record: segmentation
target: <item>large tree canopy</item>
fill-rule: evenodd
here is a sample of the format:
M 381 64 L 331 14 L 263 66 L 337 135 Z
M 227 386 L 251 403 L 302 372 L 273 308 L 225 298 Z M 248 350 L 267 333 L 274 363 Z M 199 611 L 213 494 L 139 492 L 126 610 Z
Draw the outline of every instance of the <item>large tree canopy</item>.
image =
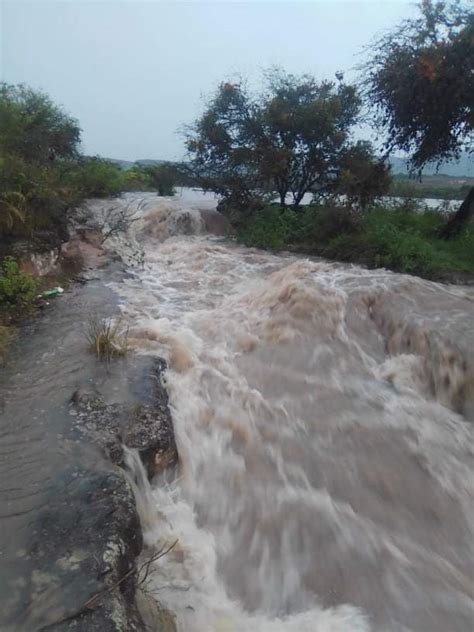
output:
M 460 2 L 436 2 L 425 0 L 420 4 L 420 16 L 404 22 L 394 31 L 378 40 L 372 48 L 372 57 L 366 67 L 365 84 L 369 105 L 375 108 L 376 123 L 388 134 L 387 146 L 389 150 L 397 148 L 410 153 L 412 169 L 420 171 L 429 162 L 457 158 L 463 149 L 473 152 L 474 102 L 474 12 L 465 8 Z M 474 195 L 471 191 L 471 199 L 467 207 L 468 213 L 459 215 L 449 231 L 455 233 L 465 219 L 474 212 Z
M 48 96 L 23 85 L 15 86 L 0 82 L 0 148 L 3 154 L 14 155 L 28 162 L 46 163 L 57 158 L 77 158 L 81 131 L 77 122 L 52 102 Z
M 425 0 L 420 6 L 421 14 L 418 18 L 406 21 L 396 30 L 376 42 L 366 75 L 367 95 L 371 104 L 376 108 L 378 122 L 388 130 L 388 147 L 397 147 L 410 153 L 413 166 L 421 169 L 427 162 L 455 158 L 464 147 L 472 150 L 474 115 L 474 13 L 462 9 L 458 3 L 450 4 Z
M 23 85 L 11 85 L 0 82 L 0 237 L 9 239 L 22 238 L 49 232 L 54 240 L 64 238 L 67 219 L 67 211 L 76 205 L 87 195 L 110 193 L 111 178 L 120 179 L 120 172 L 102 161 L 81 159 L 79 152 L 80 130 L 78 123 L 58 106 L 45 94 Z
M 274 69 L 266 74 L 266 88 L 260 96 L 253 96 L 243 83 L 222 83 L 201 117 L 187 131 L 187 147 L 190 154 L 192 169 L 204 187 L 228 198 L 240 197 L 245 203 L 266 191 L 270 194 L 277 192 L 283 206 L 289 196 L 292 204 L 297 208 L 306 192 L 323 195 L 334 192 L 343 171 L 347 172 L 353 163 L 348 157 L 354 147 L 350 131 L 358 120 L 360 101 L 354 87 L 343 83 L 342 77 L 336 82 L 318 82 L 309 76 L 296 77 Z M 365 146 L 364 159 L 370 160 L 369 147 Z M 373 162 L 383 168 L 382 164 L 374 158 Z

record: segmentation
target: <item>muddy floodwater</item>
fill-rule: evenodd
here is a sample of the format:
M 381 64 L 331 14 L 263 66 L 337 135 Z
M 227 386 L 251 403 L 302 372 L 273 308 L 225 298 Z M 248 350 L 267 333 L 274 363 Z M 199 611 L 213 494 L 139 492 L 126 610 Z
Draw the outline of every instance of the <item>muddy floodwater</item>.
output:
M 168 360 L 167 383 L 180 462 L 176 477 L 164 476 L 141 488 L 140 510 L 148 547 L 159 547 L 178 540 L 171 552 L 154 564 L 147 590 L 175 614 L 180 632 L 353 632 L 362 631 L 471 632 L 474 619 L 474 498 L 473 469 L 474 373 L 474 288 L 436 284 L 405 275 L 244 248 L 221 236 L 220 221 L 212 212 L 216 201 L 189 193 L 174 200 L 132 194 L 119 203 L 137 206 L 143 216 L 122 248 L 141 248 L 144 264 L 132 266 L 124 277 L 104 281 L 129 329 L 129 342 L 139 356 L 160 356 Z M 60 351 L 74 331 L 64 323 L 54 350 L 49 343 L 29 357 L 26 347 L 6 385 L 0 449 L 7 476 L 2 478 L 2 521 L 28 529 L 23 515 L 33 515 L 48 497 L 55 464 L 69 457 L 62 441 L 58 447 L 55 428 L 71 389 L 62 387 L 64 375 L 85 370 L 81 356 Z M 8 535 L 10 551 L 19 532 Z

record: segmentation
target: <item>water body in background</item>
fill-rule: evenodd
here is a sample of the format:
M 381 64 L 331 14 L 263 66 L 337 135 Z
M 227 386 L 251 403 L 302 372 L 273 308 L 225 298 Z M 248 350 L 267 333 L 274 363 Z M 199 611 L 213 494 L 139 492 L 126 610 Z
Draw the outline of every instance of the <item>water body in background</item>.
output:
M 198 206 L 200 208 L 215 208 L 219 198 L 214 194 L 210 192 L 206 193 L 199 189 L 195 189 L 183 187 L 176 190 L 175 200 L 184 205 Z M 441 207 L 447 210 L 457 210 L 461 203 L 461 200 L 440 200 L 428 198 L 414 200 L 432 209 Z M 312 193 L 306 193 L 302 200 L 302 204 L 306 205 L 311 203 L 313 198 Z M 399 198 L 387 197 L 382 200 L 389 202 L 403 202 L 406 198 Z M 287 203 L 291 205 L 291 195 L 287 195 Z
M 141 375 L 139 358 L 132 356 L 105 369 L 87 352 L 84 333 L 88 317 L 114 314 L 117 301 L 130 330 L 130 342 L 139 354 L 165 356 L 169 366 L 167 378 L 180 458 L 178 477 L 156 480 L 149 489 L 143 476 L 137 476 L 146 543 L 151 551 L 179 541 L 172 551 L 155 564 L 146 589 L 176 613 L 180 632 L 397 631 L 471 631 L 473 616 L 473 463 L 474 377 L 474 289 L 436 284 L 408 276 L 245 248 L 205 231 L 218 225 L 214 197 L 186 189 L 173 199 L 159 199 L 155 194 L 127 195 L 121 200 L 90 202 L 94 210 L 122 204 L 138 208 L 143 217 L 132 226 L 132 233 L 107 242 L 131 263 L 127 275 L 104 276 L 83 286 L 75 286 L 20 338 L 1 377 L 2 416 L 0 422 L 0 582 L 3 601 L 0 616 L 1 630 L 35 630 L 50 621 L 66 587 L 56 587 L 46 600 L 47 574 L 37 572 L 28 551 L 49 536 L 38 527 L 38 517 L 67 492 L 71 476 L 90 458 L 73 436 L 70 397 L 79 384 L 89 383 L 100 390 L 107 402 L 134 401 L 129 379 Z

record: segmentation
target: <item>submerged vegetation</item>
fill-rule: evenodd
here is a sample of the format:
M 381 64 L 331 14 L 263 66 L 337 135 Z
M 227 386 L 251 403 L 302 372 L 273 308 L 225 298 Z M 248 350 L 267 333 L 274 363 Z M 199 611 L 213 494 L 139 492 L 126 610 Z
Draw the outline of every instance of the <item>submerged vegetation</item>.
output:
M 125 356 L 128 351 L 128 331 L 124 331 L 120 321 L 114 321 L 111 319 L 103 319 L 93 318 L 89 320 L 86 336 L 89 348 L 96 355 L 97 359 L 109 361 L 113 358 Z

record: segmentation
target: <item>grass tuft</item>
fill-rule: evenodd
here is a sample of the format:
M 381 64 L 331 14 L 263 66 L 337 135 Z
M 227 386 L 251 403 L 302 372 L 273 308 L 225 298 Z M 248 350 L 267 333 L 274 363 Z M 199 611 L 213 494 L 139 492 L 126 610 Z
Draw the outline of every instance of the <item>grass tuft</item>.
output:
M 2 363 L 6 355 L 7 350 L 10 344 L 15 336 L 15 328 L 11 326 L 0 325 L 0 363 Z
M 98 359 L 108 361 L 116 357 L 122 357 L 129 351 L 128 340 L 128 329 L 124 331 L 121 326 L 120 320 L 115 322 L 111 319 L 103 319 L 91 318 L 89 321 L 86 337 L 90 350 L 95 353 Z

